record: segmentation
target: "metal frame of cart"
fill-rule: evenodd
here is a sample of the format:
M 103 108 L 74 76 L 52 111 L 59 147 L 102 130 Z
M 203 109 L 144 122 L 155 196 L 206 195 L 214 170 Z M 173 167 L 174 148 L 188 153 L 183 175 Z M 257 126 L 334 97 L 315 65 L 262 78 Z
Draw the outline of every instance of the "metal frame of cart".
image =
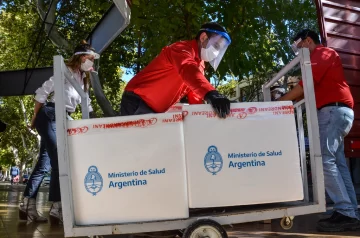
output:
M 295 104 L 299 134 L 301 167 L 303 179 L 304 200 L 295 202 L 285 203 L 269 204 L 265 206 L 240 207 L 229 212 L 214 214 L 199 215 L 185 219 L 166 221 L 158 221 L 138 223 L 114 224 L 108 224 L 88 226 L 79 226 L 75 224 L 73 209 L 72 178 L 69 161 L 68 151 L 67 128 L 67 122 L 64 101 L 64 84 L 65 78 L 72 84 L 79 93 L 82 98 L 82 119 L 88 119 L 89 115 L 87 105 L 86 94 L 77 83 L 65 65 L 62 56 L 54 56 L 55 97 L 56 103 L 56 116 L 57 138 L 60 181 L 65 237 L 87 236 L 138 233 L 185 229 L 195 222 L 204 219 L 209 219 L 216 222 L 221 225 L 225 225 L 281 218 L 285 221 L 284 228 L 291 223 L 294 216 L 323 212 L 326 210 L 322 160 L 320 148 L 318 123 L 310 58 L 309 49 L 301 49 L 298 56 L 287 65 L 272 79 L 267 83 L 263 85 L 264 101 L 270 101 L 270 87 L 295 66 L 300 63 L 304 88 L 305 99 Z M 313 186 L 313 197 L 311 201 L 309 199 L 304 138 L 303 117 L 303 108 L 306 109 L 308 135 L 310 143 L 310 158 Z

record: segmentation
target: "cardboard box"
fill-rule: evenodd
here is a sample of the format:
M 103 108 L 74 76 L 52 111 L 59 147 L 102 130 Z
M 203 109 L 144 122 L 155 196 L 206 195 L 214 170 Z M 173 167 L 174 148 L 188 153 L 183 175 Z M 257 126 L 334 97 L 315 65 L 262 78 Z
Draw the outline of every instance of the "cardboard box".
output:
M 195 105 L 183 107 L 185 117 L 184 124 L 184 131 L 188 182 L 189 204 L 190 208 L 199 208 L 257 204 L 303 200 L 303 190 L 297 139 L 294 110 L 291 102 L 262 102 L 260 103 L 237 103 L 231 104 L 231 113 L 227 119 L 219 119 L 212 110 L 211 105 Z
M 77 225 L 114 224 L 133 222 L 139 222 L 188 218 L 188 203 L 182 117 L 182 113 L 167 113 L 165 114 L 149 114 L 145 115 L 71 121 L 68 122 L 68 139 L 75 221 Z

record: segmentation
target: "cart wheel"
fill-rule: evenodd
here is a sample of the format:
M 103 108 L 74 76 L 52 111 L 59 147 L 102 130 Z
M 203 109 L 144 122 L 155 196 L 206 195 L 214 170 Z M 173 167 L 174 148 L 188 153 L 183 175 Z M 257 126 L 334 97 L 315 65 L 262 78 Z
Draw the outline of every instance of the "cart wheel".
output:
M 293 226 L 293 221 L 294 217 L 283 217 L 280 222 L 281 227 L 285 230 L 288 230 L 292 228 Z
M 206 219 L 196 221 L 186 228 L 186 229 L 182 237 L 183 238 L 228 238 L 227 234 L 225 230 L 221 225 L 216 222 L 212 220 Z

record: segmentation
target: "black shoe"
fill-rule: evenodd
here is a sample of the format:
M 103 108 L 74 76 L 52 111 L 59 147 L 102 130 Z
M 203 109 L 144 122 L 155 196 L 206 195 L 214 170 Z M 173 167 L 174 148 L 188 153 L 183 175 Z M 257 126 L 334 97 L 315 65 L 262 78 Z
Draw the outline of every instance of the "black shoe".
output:
M 334 212 L 333 212 L 331 216 L 327 218 L 321 219 L 318 221 L 318 223 L 328 221 L 335 219 L 338 215 L 343 215 L 341 214 L 336 211 Z
M 319 221 L 317 225 L 317 227 L 318 231 L 325 232 L 338 232 L 355 230 L 360 229 L 360 222 L 358 219 L 349 217 L 344 215 L 337 212 L 336 212 L 335 211 L 332 217 L 328 219 L 324 219 L 324 221 Z M 334 215 L 336 213 L 338 214 Z

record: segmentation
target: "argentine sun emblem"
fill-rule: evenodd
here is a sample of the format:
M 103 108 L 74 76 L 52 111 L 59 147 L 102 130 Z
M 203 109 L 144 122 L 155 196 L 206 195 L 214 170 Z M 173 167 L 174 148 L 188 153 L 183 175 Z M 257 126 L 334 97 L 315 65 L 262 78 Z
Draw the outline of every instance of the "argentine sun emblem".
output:
M 85 177 L 84 184 L 86 190 L 94 196 L 102 190 L 103 184 L 103 180 L 101 175 L 98 171 L 97 167 L 95 166 L 90 166 L 88 170 L 88 172 Z
M 208 153 L 205 155 L 204 162 L 205 169 L 210 173 L 211 173 L 214 175 L 221 171 L 223 165 L 223 161 L 221 156 L 219 152 L 218 151 L 216 146 L 210 146 L 208 149 Z

